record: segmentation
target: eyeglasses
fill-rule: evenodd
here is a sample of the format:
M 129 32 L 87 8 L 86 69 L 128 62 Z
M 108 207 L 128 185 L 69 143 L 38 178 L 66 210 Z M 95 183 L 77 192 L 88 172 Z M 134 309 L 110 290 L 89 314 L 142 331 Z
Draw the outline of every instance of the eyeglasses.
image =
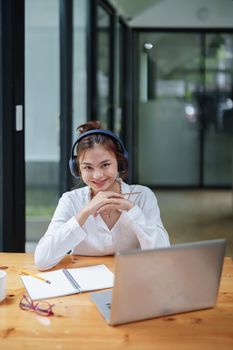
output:
M 19 303 L 19 307 L 24 310 L 28 310 L 33 311 L 40 315 L 45 316 L 50 316 L 54 315 L 54 312 L 52 310 L 52 306 L 53 308 L 54 304 L 52 305 L 45 301 L 33 302 L 29 296 L 25 295 L 23 295 L 23 296 Z

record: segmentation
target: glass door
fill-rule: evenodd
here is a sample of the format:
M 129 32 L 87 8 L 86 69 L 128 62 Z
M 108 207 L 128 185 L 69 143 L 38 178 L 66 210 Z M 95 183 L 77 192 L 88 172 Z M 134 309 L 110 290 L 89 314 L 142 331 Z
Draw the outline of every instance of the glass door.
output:
M 59 81 L 59 0 L 41 1 L 26 0 L 25 3 L 25 149 L 26 171 L 26 251 L 33 251 L 35 245 L 47 228 L 58 199 L 59 193 L 59 162 L 60 158 L 59 139 L 59 96 L 60 92 Z
M 138 172 L 139 182 L 143 184 L 161 186 L 196 186 L 199 182 L 199 163 L 200 159 L 199 138 L 199 130 L 200 122 L 196 94 L 202 87 L 202 77 L 200 72 L 201 50 L 200 36 L 196 34 L 176 33 L 141 33 L 139 37 L 139 120 L 138 129 L 139 153 Z

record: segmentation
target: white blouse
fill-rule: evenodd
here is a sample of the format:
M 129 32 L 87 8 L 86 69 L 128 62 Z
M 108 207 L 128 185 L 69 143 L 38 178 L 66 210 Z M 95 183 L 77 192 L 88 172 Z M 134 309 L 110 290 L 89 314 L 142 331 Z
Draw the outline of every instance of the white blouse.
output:
M 140 192 L 139 194 L 131 195 L 130 200 L 134 203 L 134 207 L 127 211 L 122 211 L 120 217 L 110 231 L 100 215 L 94 216 L 89 216 L 82 227 L 81 227 L 74 216 L 90 201 L 90 190 L 87 186 L 64 193 L 60 199 L 51 221 L 45 234 L 39 241 L 35 251 L 35 263 L 40 270 L 48 269 L 56 265 L 70 250 L 73 254 L 94 256 L 111 255 L 117 252 L 125 250 L 138 248 L 145 249 L 149 249 L 157 247 L 165 247 L 170 245 L 168 234 L 164 228 L 160 217 L 160 213 L 156 198 L 153 192 L 147 187 L 139 185 L 131 185 L 121 182 L 121 193 L 136 192 Z

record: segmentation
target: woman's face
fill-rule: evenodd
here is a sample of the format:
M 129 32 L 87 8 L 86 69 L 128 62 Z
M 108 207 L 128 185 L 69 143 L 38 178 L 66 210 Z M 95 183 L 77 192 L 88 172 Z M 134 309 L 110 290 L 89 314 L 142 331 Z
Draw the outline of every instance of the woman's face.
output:
M 114 187 L 118 172 L 118 166 L 116 157 L 114 153 L 109 151 L 101 145 L 95 145 L 95 147 L 84 152 L 79 158 L 79 166 L 82 178 L 85 184 L 89 186 L 92 190 L 94 195 L 98 193 L 99 191 L 114 190 Z

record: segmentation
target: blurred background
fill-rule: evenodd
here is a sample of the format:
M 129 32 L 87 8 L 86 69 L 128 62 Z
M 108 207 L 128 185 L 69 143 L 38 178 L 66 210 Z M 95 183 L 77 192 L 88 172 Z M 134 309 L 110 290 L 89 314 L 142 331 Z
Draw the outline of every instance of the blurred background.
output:
M 75 127 L 88 120 L 99 119 L 105 127 L 111 129 L 122 138 L 130 154 L 130 169 L 128 182 L 149 186 L 157 196 L 164 225 L 168 232 L 172 243 L 226 237 L 228 242 L 226 255 L 233 256 L 233 25 L 233 0 L 117 0 L 113 1 L 95 0 L 19 0 L 5 2 L 1 1 L 1 13 L 2 52 L 1 69 L 2 87 L 0 93 L 2 100 L 1 122 L 2 126 L 1 179 L 1 251 L 34 251 L 36 244 L 46 230 L 61 193 L 77 185 L 71 178 L 68 167 L 71 146 L 77 136 Z M 14 93 L 10 86 L 14 86 Z

